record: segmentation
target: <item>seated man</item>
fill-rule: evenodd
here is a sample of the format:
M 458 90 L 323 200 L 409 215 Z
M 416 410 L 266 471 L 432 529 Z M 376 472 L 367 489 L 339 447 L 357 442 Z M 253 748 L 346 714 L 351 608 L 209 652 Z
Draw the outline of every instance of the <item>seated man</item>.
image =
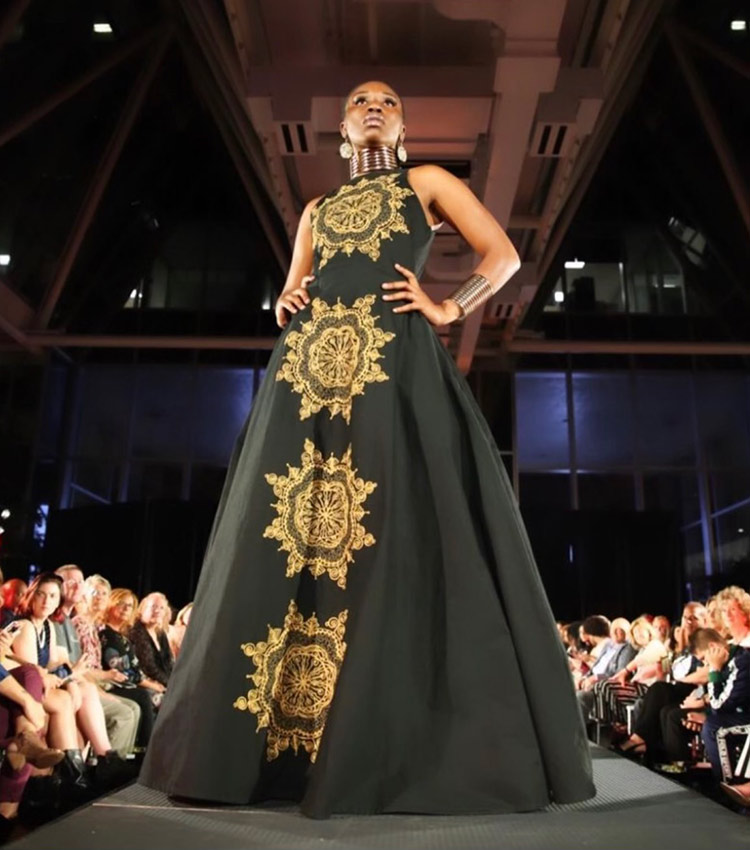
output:
M 594 687 L 598 682 L 607 680 L 626 665 L 634 657 L 634 651 L 628 640 L 626 630 L 620 627 L 617 631 L 604 616 L 594 615 L 585 619 L 580 627 L 581 639 L 591 647 L 591 667 L 577 682 L 577 697 L 585 722 L 589 719 L 595 703 Z M 621 627 L 623 622 L 618 620 Z

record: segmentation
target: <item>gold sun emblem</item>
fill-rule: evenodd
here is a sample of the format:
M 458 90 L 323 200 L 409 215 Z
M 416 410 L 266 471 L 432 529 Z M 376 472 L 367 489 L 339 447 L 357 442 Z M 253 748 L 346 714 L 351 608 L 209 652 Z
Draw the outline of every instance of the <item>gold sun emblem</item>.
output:
M 279 514 L 264 531 L 263 537 L 280 541 L 279 551 L 288 552 L 286 576 L 293 577 L 307 565 L 315 578 L 326 574 L 343 589 L 346 585 L 348 565 L 354 561 L 353 552 L 375 544 L 375 539 L 360 522 L 369 512 L 363 509 L 363 503 L 376 487 L 376 483 L 358 478 L 351 462 L 351 445 L 339 461 L 333 454 L 326 460 L 310 439 L 305 439 L 300 468 L 288 466 L 288 475 L 266 474 L 266 479 L 279 501 L 271 505 Z
M 351 307 L 346 307 L 339 299 L 335 305 L 330 305 L 318 297 L 312 301 L 312 320 L 301 323 L 301 331 L 290 331 L 285 340 L 287 352 L 276 376 L 276 381 L 287 380 L 301 397 L 299 416 L 303 420 L 325 407 L 329 410 L 331 419 L 339 413 L 349 424 L 353 397 L 364 394 L 366 384 L 390 380 L 378 362 L 382 357 L 381 350 L 396 334 L 375 327 L 377 316 L 372 315 L 372 307 L 376 300 L 376 295 L 367 295 L 357 299 Z
M 268 627 L 267 641 L 242 644 L 242 650 L 254 663 L 256 672 L 247 676 L 256 686 L 245 695 L 238 697 L 233 704 L 236 709 L 257 714 L 257 731 L 267 729 L 266 755 L 269 762 L 291 747 L 296 755 L 301 748 L 309 754 L 311 762 L 315 762 L 346 647 L 344 639 L 348 611 L 344 610 L 321 626 L 314 614 L 306 620 L 299 612 L 294 601 L 290 601 L 283 628 Z
M 404 198 L 414 194 L 411 189 L 398 185 L 400 173 L 373 178 L 365 177 L 354 184 L 346 185 L 313 209 L 311 219 L 314 248 L 320 251 L 319 269 L 340 251 L 349 256 L 356 250 L 376 261 L 380 255 L 381 242 L 386 239 L 391 240 L 393 233 L 409 233 L 405 219 L 400 211 L 404 204 Z

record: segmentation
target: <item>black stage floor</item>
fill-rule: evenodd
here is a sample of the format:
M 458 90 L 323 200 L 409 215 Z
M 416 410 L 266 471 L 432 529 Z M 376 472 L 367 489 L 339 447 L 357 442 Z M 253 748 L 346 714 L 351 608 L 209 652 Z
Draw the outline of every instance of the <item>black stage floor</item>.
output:
M 414 848 L 533 850 L 580 850 L 588 847 L 597 850 L 681 850 L 750 848 L 750 819 L 604 749 L 593 747 L 597 797 L 589 802 L 565 806 L 552 806 L 543 811 L 527 814 L 461 817 L 401 815 L 375 816 L 337 816 L 326 821 L 308 820 L 293 807 L 215 808 L 176 805 L 159 793 L 134 784 L 39 829 L 10 845 L 14 848 L 91 848 L 96 850 L 170 848 L 185 850 L 214 848 L 384 848 L 388 850 Z

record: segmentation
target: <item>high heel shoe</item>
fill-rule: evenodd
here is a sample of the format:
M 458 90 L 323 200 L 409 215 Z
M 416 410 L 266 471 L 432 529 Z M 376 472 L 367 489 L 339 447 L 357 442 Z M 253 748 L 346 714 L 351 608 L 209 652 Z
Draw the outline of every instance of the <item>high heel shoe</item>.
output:
M 42 740 L 36 733 L 27 730 L 20 733 L 10 740 L 6 748 L 6 757 L 13 770 L 20 770 L 27 763 L 39 768 L 47 768 L 57 765 L 64 757 L 64 753 L 60 750 L 47 747 Z M 12 745 L 16 749 L 11 749 Z

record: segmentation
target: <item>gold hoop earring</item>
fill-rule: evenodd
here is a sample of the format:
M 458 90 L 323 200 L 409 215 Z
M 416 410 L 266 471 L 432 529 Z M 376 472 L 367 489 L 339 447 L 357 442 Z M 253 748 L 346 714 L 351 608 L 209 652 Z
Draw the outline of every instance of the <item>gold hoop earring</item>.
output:
M 354 154 L 354 148 L 346 137 L 345 139 L 341 144 L 339 148 L 339 153 L 341 157 L 348 160 L 352 158 Z
M 403 144 L 403 140 L 398 144 L 396 152 L 398 160 L 402 163 L 405 163 L 407 160 L 407 153 L 406 149 Z

